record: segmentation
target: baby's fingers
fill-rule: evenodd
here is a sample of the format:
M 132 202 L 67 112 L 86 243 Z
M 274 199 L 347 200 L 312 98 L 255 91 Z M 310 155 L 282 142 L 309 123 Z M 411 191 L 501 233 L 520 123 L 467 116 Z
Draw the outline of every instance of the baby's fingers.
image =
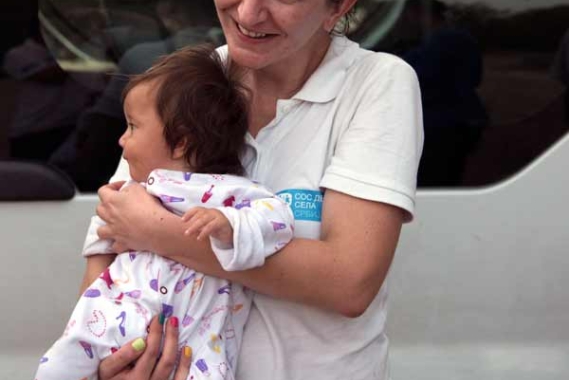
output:
M 206 225 L 212 220 L 212 216 L 210 214 L 204 213 L 199 213 L 192 217 L 188 224 L 188 227 L 184 233 L 186 235 L 191 235 L 195 233 L 200 232 L 202 228 Z
M 214 217 L 214 218 L 208 221 L 201 229 L 198 236 L 197 235 L 197 240 L 200 240 L 209 236 L 213 233 L 220 229 L 222 226 L 223 221 L 219 219 Z
M 194 207 L 185 212 L 186 213 L 182 216 L 182 220 L 183 222 L 187 222 L 189 221 L 197 214 L 202 212 L 206 210 L 205 208 L 201 207 Z

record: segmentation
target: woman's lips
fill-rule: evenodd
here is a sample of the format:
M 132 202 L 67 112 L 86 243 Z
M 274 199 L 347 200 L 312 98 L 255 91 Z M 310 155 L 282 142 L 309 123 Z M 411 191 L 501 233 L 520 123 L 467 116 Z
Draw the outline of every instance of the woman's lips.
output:
M 265 33 L 250 30 L 235 22 L 235 25 L 239 36 L 243 39 L 249 42 L 263 42 L 273 38 L 277 36 L 277 34 Z

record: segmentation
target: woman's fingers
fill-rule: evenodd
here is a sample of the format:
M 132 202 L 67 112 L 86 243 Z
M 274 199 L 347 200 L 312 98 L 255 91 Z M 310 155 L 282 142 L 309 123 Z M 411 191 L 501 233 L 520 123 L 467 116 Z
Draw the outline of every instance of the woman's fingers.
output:
M 99 369 L 99 380 L 117 380 L 123 378 L 124 372 L 129 370 L 131 366 L 144 352 L 146 345 L 144 339 L 139 338 L 130 342 L 130 344 L 123 345 L 118 351 L 104 359 L 100 364 Z
M 97 235 L 98 235 L 100 239 L 112 239 L 112 232 L 111 228 L 107 225 L 103 225 L 97 229 Z M 99 214 L 98 211 L 97 214 Z
M 127 182 L 125 181 L 116 181 L 118 182 L 113 182 L 108 184 L 107 186 L 112 189 L 117 191 Z
M 144 352 L 136 363 L 133 369 L 133 378 L 143 380 L 150 379 L 159 356 L 162 337 L 162 330 L 164 321 L 164 317 L 161 315 L 158 317 L 154 317 L 151 321 L 146 342 L 146 348 Z
M 179 321 L 177 317 L 170 317 L 167 322 L 162 354 L 154 370 L 151 380 L 159 380 L 168 379 L 174 370 L 176 364 L 178 352 L 178 339 L 179 329 L 178 327 Z
M 108 198 L 112 194 L 120 190 L 120 188 L 124 185 L 125 181 L 121 181 L 117 182 L 114 182 L 100 187 L 97 192 L 100 199 L 103 201 Z
M 122 253 L 128 251 L 129 249 L 127 245 L 115 241 L 112 245 L 111 249 L 112 247 L 113 252 L 120 253 Z
M 189 374 L 192 356 L 192 349 L 186 345 L 182 350 L 179 363 L 173 380 L 186 380 Z
M 185 380 L 188 376 L 191 362 L 192 352 L 191 347 L 183 347 L 178 365 L 175 370 L 178 356 L 178 348 L 179 321 L 177 317 L 172 317 L 168 319 L 161 357 L 160 348 L 162 341 L 164 316 L 153 318 L 150 324 L 147 340 L 139 338 L 120 348 L 117 352 L 103 360 L 99 367 L 99 380 L 124 380 L 128 379 L 143 380 L 162 380 L 169 379 L 175 368 L 174 380 Z

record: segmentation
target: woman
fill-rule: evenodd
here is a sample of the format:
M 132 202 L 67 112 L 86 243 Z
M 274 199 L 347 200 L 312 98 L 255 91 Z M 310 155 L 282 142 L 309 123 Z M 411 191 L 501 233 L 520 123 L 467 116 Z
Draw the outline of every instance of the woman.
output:
M 127 248 L 153 251 L 202 272 L 236 281 L 258 292 L 244 335 L 237 371 L 237 379 L 387 379 L 387 339 L 384 333 L 387 289 L 384 283 L 394 254 L 402 223 L 412 220 L 417 170 L 423 142 L 420 95 L 414 71 L 401 60 L 390 55 L 366 51 L 343 37 L 332 37 L 335 25 L 352 7 L 357 0 L 214 0 L 228 46 L 221 49 L 231 63 L 249 69 L 243 81 L 251 89 L 248 145 L 242 160 L 250 177 L 268 186 L 289 202 L 295 213 L 295 239 L 258 269 L 231 273 L 222 271 L 208 243 L 184 235 L 184 222 L 165 210 L 138 185 L 119 192 L 120 183 L 104 186 L 99 191 L 101 203 L 96 211 L 108 224 L 99 231 L 99 237 L 115 239 L 117 252 Z M 100 368 L 100 379 L 166 379 L 174 365 L 175 357 L 171 348 L 156 362 L 161 331 L 151 328 L 146 348 L 126 346 L 103 362 Z M 176 330 L 167 326 L 165 347 L 176 347 Z M 180 364 L 175 378 L 184 378 L 185 367 Z M 122 163 L 115 180 L 125 168 Z M 140 356 L 134 367 L 129 365 Z

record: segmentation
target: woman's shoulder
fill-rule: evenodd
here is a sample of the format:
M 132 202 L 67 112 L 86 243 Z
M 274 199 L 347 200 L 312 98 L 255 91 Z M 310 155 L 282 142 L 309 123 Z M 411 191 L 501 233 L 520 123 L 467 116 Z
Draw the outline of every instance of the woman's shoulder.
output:
M 365 77 L 369 80 L 375 78 L 383 78 L 395 76 L 405 76 L 416 77 L 415 70 L 403 59 L 393 54 L 385 52 L 375 52 L 363 49 L 365 52 L 359 60 L 355 61 L 348 71 L 348 74 L 357 75 Z

